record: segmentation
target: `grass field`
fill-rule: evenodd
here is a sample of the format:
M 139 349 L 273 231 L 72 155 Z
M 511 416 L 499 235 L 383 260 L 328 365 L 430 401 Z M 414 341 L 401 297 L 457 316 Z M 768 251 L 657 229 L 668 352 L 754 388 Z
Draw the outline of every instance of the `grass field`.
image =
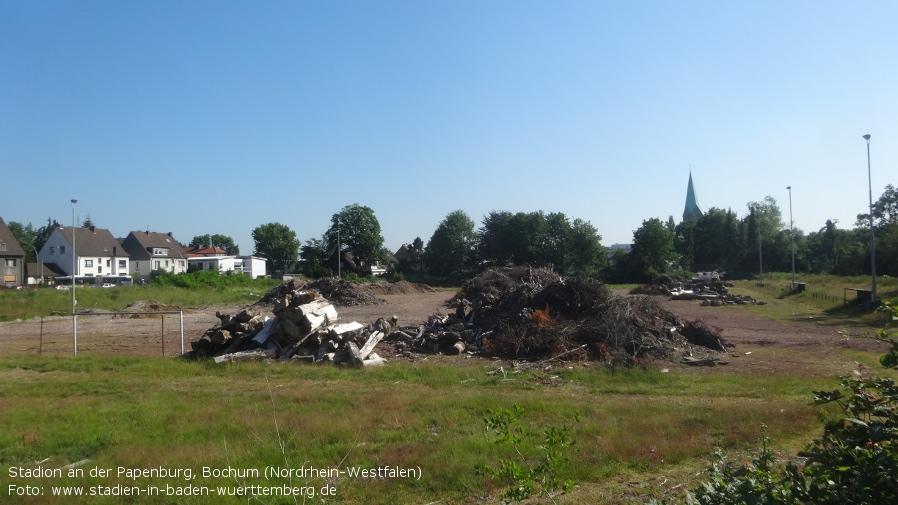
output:
M 121 503 L 121 497 L 53 498 L 52 486 L 273 486 L 285 484 L 336 488 L 328 503 L 470 503 L 501 494 L 502 485 L 475 474 L 476 466 L 515 456 L 487 439 L 482 420 L 489 411 L 520 405 L 524 410 L 521 423 L 536 435 L 549 426 L 571 425 L 578 449 L 560 469 L 563 476 L 580 483 L 565 503 L 616 503 L 623 494 L 659 495 L 664 480 L 693 478 L 715 446 L 743 450 L 752 446 L 762 422 L 780 445 L 792 451 L 814 431 L 814 410 L 808 406 L 808 391 L 821 385 L 802 378 L 750 378 L 728 375 L 678 375 L 649 370 L 610 371 L 577 365 L 558 372 L 487 375 L 491 367 L 443 365 L 437 357 L 424 364 L 395 364 L 380 369 L 346 370 L 308 366 L 270 366 L 259 364 L 223 366 L 169 359 L 77 358 L 62 359 L 0 358 L 0 463 L 3 467 L 1 496 L 10 494 L 9 484 L 40 487 L 39 497 L 12 496 L 16 503 Z M 343 469 L 382 467 L 420 468 L 421 478 L 314 478 L 272 479 L 244 475 L 202 479 L 202 467 L 264 470 L 268 467 Z M 80 461 L 86 477 L 11 478 L 9 467 L 60 468 Z M 134 469 L 189 469 L 196 476 L 193 480 L 159 477 L 133 479 L 115 475 L 119 467 Z M 247 499 L 214 497 L 138 498 L 132 503 L 243 503 Z M 113 470 L 109 478 L 89 477 L 93 468 Z M 293 503 L 292 499 L 260 497 L 261 503 Z M 524 453 L 534 453 L 538 438 L 524 445 Z
M 496 503 L 508 484 L 477 474 L 476 467 L 506 458 L 534 462 L 546 428 L 568 425 L 576 444 L 558 468 L 560 476 L 578 483 L 570 494 L 556 497 L 557 503 L 610 504 L 673 495 L 700 482 L 717 446 L 744 457 L 754 448 L 763 424 L 781 458 L 790 458 L 819 433 L 818 410 L 810 405 L 812 390 L 836 388 L 837 380 L 787 375 L 765 376 L 715 372 L 667 373 L 654 369 L 611 370 L 579 362 L 556 369 L 491 374 L 500 364 L 477 360 L 459 367 L 458 360 L 434 355 L 418 362 L 395 362 L 382 368 L 351 370 L 315 366 L 250 364 L 226 365 L 159 358 L 0 356 L 0 495 L 3 503 L 181 503 L 340 503 L 405 504 Z M 747 283 L 736 287 L 770 299 L 773 317 L 863 318 L 863 314 L 839 309 L 840 304 Z M 490 438 L 483 422 L 488 413 L 521 405 L 521 426 L 534 436 L 522 443 L 520 455 Z M 409 469 L 413 476 L 350 475 L 358 469 Z M 265 496 L 286 486 L 304 493 L 295 497 Z M 231 493 L 252 492 L 254 496 L 215 496 L 217 489 Z M 57 493 L 93 492 L 104 496 L 53 496 Z M 159 293 L 155 300 L 178 303 L 173 294 Z M 853 354 L 850 358 L 873 363 L 873 356 Z M 278 475 L 266 477 L 265 469 L 278 469 Z M 131 296 L 122 290 L 116 304 Z M 189 293 L 202 299 L 213 294 Z

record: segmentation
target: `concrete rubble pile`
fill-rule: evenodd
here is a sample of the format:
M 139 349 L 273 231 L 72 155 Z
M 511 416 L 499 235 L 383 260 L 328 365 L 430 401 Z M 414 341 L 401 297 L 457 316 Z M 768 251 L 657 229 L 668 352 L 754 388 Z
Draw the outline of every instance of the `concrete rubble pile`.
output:
M 186 356 L 194 358 L 212 357 L 218 363 L 235 361 L 264 359 L 282 361 L 297 361 L 338 364 L 356 367 L 384 364 L 384 359 L 373 352 L 374 348 L 393 327 L 382 319 L 378 320 L 378 324 L 367 326 L 357 322 L 339 323 L 338 314 L 333 304 L 313 290 L 284 291 L 273 298 L 272 318 L 263 315 L 252 307 L 244 308 L 235 315 L 216 313 L 221 324 L 206 331 L 198 341 L 191 343 L 192 349 Z

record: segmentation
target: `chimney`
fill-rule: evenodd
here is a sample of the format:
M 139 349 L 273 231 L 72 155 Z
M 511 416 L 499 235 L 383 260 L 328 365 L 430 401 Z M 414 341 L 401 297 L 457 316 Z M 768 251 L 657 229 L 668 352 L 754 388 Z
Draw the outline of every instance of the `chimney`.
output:
M 89 228 L 92 233 L 95 234 L 96 234 L 96 227 L 94 226 L 92 226 Z
M 172 232 L 168 232 L 167 234 L 169 237 L 173 237 Z

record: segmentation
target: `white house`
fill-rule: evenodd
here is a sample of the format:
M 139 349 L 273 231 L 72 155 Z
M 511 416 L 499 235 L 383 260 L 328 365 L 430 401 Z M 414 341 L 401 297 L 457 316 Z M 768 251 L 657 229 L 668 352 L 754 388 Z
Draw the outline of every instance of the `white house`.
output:
M 131 258 L 129 274 L 138 276 L 147 280 L 153 270 L 163 270 L 175 274 L 187 272 L 188 264 L 188 256 L 181 246 L 173 237 L 171 233 L 162 233 L 152 232 L 148 231 L 132 231 L 122 242 L 122 246 Z
M 238 256 L 237 258 L 242 262 L 241 269 L 243 273 L 254 279 L 262 277 L 266 277 L 267 273 L 266 264 L 267 266 L 267 259 L 253 256 Z
M 253 256 L 239 256 L 223 254 L 225 252 L 218 248 L 206 248 L 208 249 L 195 250 L 191 251 L 187 262 L 198 270 L 204 271 L 209 270 L 217 270 L 221 273 L 229 273 L 229 272 L 246 274 L 252 278 L 265 277 L 267 259 Z
M 38 254 L 39 262 L 46 264 L 55 264 L 57 268 L 68 276 L 74 275 L 76 279 L 128 276 L 130 257 L 109 231 L 93 226 L 87 228 L 59 226 L 51 235 Z M 73 254 L 75 259 L 73 273 Z

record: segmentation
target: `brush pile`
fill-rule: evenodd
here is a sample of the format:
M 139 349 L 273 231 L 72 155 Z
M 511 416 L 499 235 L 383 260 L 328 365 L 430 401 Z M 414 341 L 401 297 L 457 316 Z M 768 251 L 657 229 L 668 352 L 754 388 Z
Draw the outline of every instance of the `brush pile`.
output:
M 468 282 L 455 297 L 456 313 L 446 324 L 458 329 L 460 323 L 474 334 L 474 343 L 487 354 L 514 359 L 586 358 L 618 364 L 632 364 L 653 359 L 671 360 L 691 343 L 702 346 L 709 342 L 715 350 L 724 349 L 719 330 L 702 325 L 692 328 L 689 338 L 681 331 L 684 327 L 677 317 L 663 308 L 658 300 L 643 296 L 620 297 L 613 295 L 606 285 L 595 279 L 583 277 L 561 277 L 550 270 L 518 267 L 509 269 L 490 269 Z

